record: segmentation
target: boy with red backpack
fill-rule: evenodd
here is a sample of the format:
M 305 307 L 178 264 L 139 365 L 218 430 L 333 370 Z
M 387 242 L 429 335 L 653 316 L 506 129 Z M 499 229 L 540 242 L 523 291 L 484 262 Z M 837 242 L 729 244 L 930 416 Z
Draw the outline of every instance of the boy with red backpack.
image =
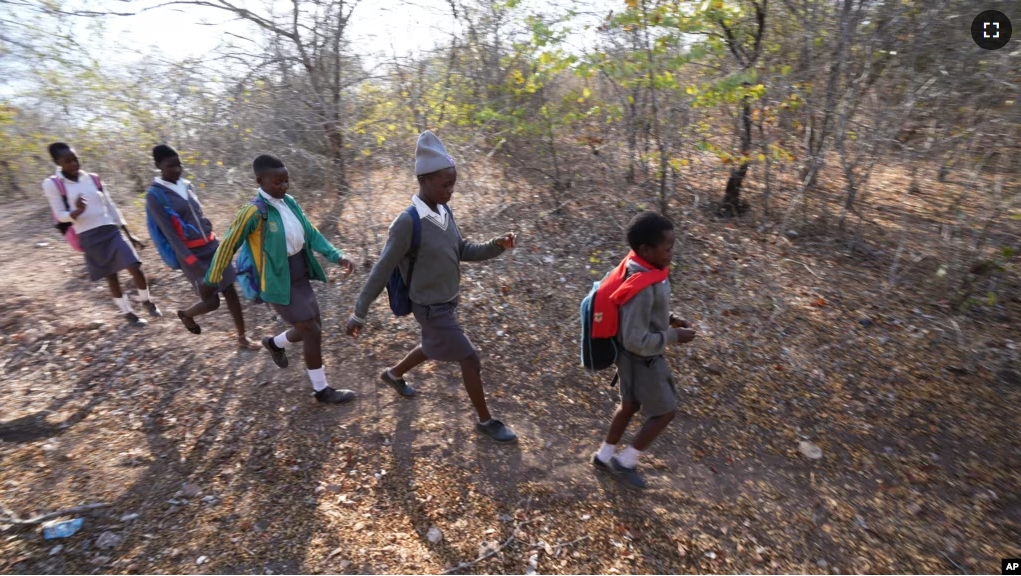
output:
M 668 278 L 675 237 L 673 222 L 651 211 L 635 216 L 627 228 L 627 240 L 632 250 L 624 260 L 600 282 L 583 304 L 583 349 L 583 363 L 590 368 L 603 368 L 591 365 L 592 341 L 609 343 L 615 351 L 620 400 L 603 443 L 591 459 L 595 469 L 607 471 L 624 484 L 637 488 L 645 488 L 646 483 L 636 470 L 639 457 L 665 429 L 676 413 L 677 399 L 673 378 L 664 356 L 666 345 L 690 342 L 695 336 L 688 323 L 670 313 L 670 286 Z M 617 454 L 617 446 L 632 418 L 641 409 L 647 420 L 629 446 Z M 586 316 L 587 306 L 592 312 Z

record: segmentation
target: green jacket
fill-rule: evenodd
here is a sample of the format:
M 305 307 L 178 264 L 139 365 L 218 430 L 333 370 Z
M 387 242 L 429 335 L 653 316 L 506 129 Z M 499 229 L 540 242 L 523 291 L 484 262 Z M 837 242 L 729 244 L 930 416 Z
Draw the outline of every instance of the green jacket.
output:
M 266 201 L 267 217 L 264 227 L 261 215 L 256 205 L 248 203 L 237 213 L 226 235 L 221 241 L 203 281 L 210 286 L 218 286 L 224 272 L 231 263 L 235 254 L 244 241 L 248 241 L 260 282 L 260 297 L 266 302 L 284 305 L 290 304 L 290 277 L 285 235 L 282 219 L 278 210 Z M 326 281 L 326 274 L 311 251 L 319 252 L 331 262 L 339 263 L 343 256 L 342 252 L 330 243 L 307 218 L 293 196 L 285 195 L 284 200 L 303 225 L 305 233 L 305 251 L 310 279 Z M 261 249 L 265 237 L 265 250 Z

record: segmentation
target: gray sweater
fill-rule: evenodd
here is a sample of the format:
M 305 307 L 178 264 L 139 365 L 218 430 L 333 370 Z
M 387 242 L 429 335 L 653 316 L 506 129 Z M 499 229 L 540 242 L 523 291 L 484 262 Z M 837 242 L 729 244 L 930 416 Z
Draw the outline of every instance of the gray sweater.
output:
M 467 241 L 461 235 L 453 218 L 448 213 L 446 230 L 428 218 L 421 219 L 421 241 L 410 284 L 410 296 L 412 301 L 421 305 L 430 305 L 449 302 L 458 296 L 460 281 L 460 261 L 482 261 L 493 258 L 503 253 L 503 249 L 497 245 L 495 239 L 481 244 Z M 410 249 L 413 233 L 413 219 L 407 212 L 401 212 L 390 225 L 388 238 L 382 253 L 374 266 L 356 302 L 354 314 L 356 319 L 363 321 L 367 316 L 369 308 L 383 290 L 394 268 L 399 266 L 402 275 L 407 281 Z
M 620 320 L 618 332 L 625 350 L 637 356 L 650 357 L 662 355 L 667 345 L 677 341 L 676 332 L 670 328 L 670 302 L 671 288 L 668 280 L 647 287 L 619 308 Z M 633 274 L 649 270 L 632 261 L 628 265 L 628 271 Z

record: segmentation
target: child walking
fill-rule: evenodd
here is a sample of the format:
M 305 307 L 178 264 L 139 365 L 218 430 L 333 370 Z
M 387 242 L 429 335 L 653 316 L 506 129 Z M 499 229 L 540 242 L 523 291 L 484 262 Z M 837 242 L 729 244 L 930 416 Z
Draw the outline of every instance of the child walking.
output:
M 634 217 L 627 229 L 627 240 L 632 250 L 622 265 L 626 266 L 626 274 L 608 274 L 598 290 L 608 289 L 612 295 L 621 286 L 625 277 L 649 273 L 650 282 L 619 307 L 618 339 L 620 346 L 616 362 L 619 379 L 620 400 L 604 441 L 592 458 L 592 464 L 596 469 L 608 471 L 625 484 L 638 488 L 645 488 L 646 484 L 636 469 L 640 456 L 665 429 L 675 416 L 678 401 L 672 376 L 664 355 L 667 344 L 691 342 L 695 335 L 688 322 L 670 313 L 670 285 L 667 277 L 675 239 L 674 226 L 670 220 L 654 212 L 646 212 Z M 617 454 L 616 447 L 632 418 L 640 409 L 647 419 L 630 445 Z
M 219 244 L 210 221 L 206 218 L 191 182 L 182 177 L 183 169 L 178 152 L 168 145 L 162 144 L 153 148 L 152 152 L 155 165 L 160 171 L 160 176 L 155 178 L 146 195 L 147 210 L 163 235 L 169 242 L 184 274 L 191 283 L 196 293 L 201 296 L 200 287 Z M 223 294 L 238 334 L 238 347 L 247 351 L 258 347 L 247 339 L 240 298 L 234 286 L 236 271 L 230 263 L 225 269 L 217 287 L 217 292 Z M 187 330 L 195 334 L 201 334 L 201 327 L 195 322 L 194 317 L 219 309 L 220 303 L 219 294 L 215 293 L 184 310 L 178 310 L 177 314 Z M 178 217 L 176 223 L 171 213 Z
M 122 215 L 96 175 L 82 172 L 79 158 L 73 148 L 61 141 L 50 145 L 47 149 L 58 168 L 55 174 L 42 182 L 42 190 L 57 221 L 71 225 L 77 235 L 80 248 L 83 252 L 90 281 L 96 281 L 105 278 L 115 303 L 127 322 L 138 327 L 148 323 L 134 313 L 130 300 L 123 294 L 118 277 L 119 271 L 127 269 L 134 281 L 141 304 L 152 317 L 161 317 L 162 313 L 150 297 L 146 278 L 141 268 L 141 262 L 134 248 L 143 249 L 145 245 L 131 234 Z M 125 235 L 131 244 L 125 242 Z
M 455 164 L 442 143 L 433 133 L 426 131 L 419 136 L 415 156 L 415 169 L 420 191 L 412 198 L 414 217 L 410 209 L 400 214 L 390 225 L 388 239 L 379 260 L 373 268 L 356 302 L 354 313 L 347 324 L 347 333 L 356 339 L 363 329 L 370 305 L 380 294 L 394 269 L 398 268 L 409 289 L 414 317 L 421 327 L 421 341 L 398 365 L 381 371 L 381 380 L 405 397 L 414 396 L 414 390 L 402 376 L 428 359 L 460 363 L 465 388 L 478 416 L 477 430 L 499 442 L 513 442 L 518 438 L 511 429 L 491 416 L 487 406 L 481 380 L 481 362 L 477 352 L 458 323 L 456 316 L 460 278 L 460 262 L 491 259 L 516 246 L 514 234 L 510 233 L 482 244 L 469 242 L 462 237 L 448 207 L 457 178 Z M 420 220 L 420 242 L 413 264 L 409 254 L 415 227 L 414 216 Z
M 261 155 L 254 160 L 253 168 L 259 188 L 256 198 L 238 212 L 226 236 L 215 252 L 200 291 L 203 301 L 215 295 L 235 254 L 242 244 L 247 241 L 256 266 L 260 298 L 271 305 L 279 316 L 293 327 L 275 337 L 265 337 L 262 343 L 279 367 L 284 368 L 289 364 L 285 349 L 292 344 L 302 342 L 307 371 L 313 386 L 315 399 L 320 402 L 334 404 L 349 402 L 356 397 L 353 391 L 333 388 L 328 385 L 322 360 L 322 322 L 319 305 L 309 280 L 327 281 L 325 273 L 312 252 L 318 252 L 330 261 L 343 267 L 346 275 L 353 273 L 354 266 L 318 230 L 307 218 L 294 198 L 288 194 L 289 174 L 284 162 L 273 155 Z

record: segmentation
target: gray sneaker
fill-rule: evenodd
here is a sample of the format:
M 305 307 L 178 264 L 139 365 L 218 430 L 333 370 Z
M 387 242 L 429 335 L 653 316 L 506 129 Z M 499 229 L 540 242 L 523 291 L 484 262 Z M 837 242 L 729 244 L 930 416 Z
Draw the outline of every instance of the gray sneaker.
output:
M 611 458 L 608 468 L 611 474 L 622 483 L 628 486 L 639 489 L 646 489 L 646 481 L 637 473 L 636 468 L 629 468 L 620 463 L 616 456 Z
M 349 402 L 355 399 L 355 393 L 350 390 L 338 390 L 328 386 L 327 387 L 315 393 L 315 398 L 318 402 L 332 404 L 340 404 Z
M 599 458 L 597 453 L 592 453 L 591 463 L 595 469 L 606 472 L 610 472 L 610 468 L 608 464 L 604 462 Z
M 382 372 L 381 379 L 384 383 L 394 389 L 400 396 L 407 398 L 413 397 L 415 394 L 415 390 L 406 382 L 404 378 L 395 379 L 391 377 L 388 369 Z
M 476 421 L 475 425 L 478 431 L 490 437 L 498 442 L 505 443 L 509 443 L 517 441 L 517 436 L 514 432 L 501 422 L 495 419 L 491 419 L 488 423 L 484 425 Z

